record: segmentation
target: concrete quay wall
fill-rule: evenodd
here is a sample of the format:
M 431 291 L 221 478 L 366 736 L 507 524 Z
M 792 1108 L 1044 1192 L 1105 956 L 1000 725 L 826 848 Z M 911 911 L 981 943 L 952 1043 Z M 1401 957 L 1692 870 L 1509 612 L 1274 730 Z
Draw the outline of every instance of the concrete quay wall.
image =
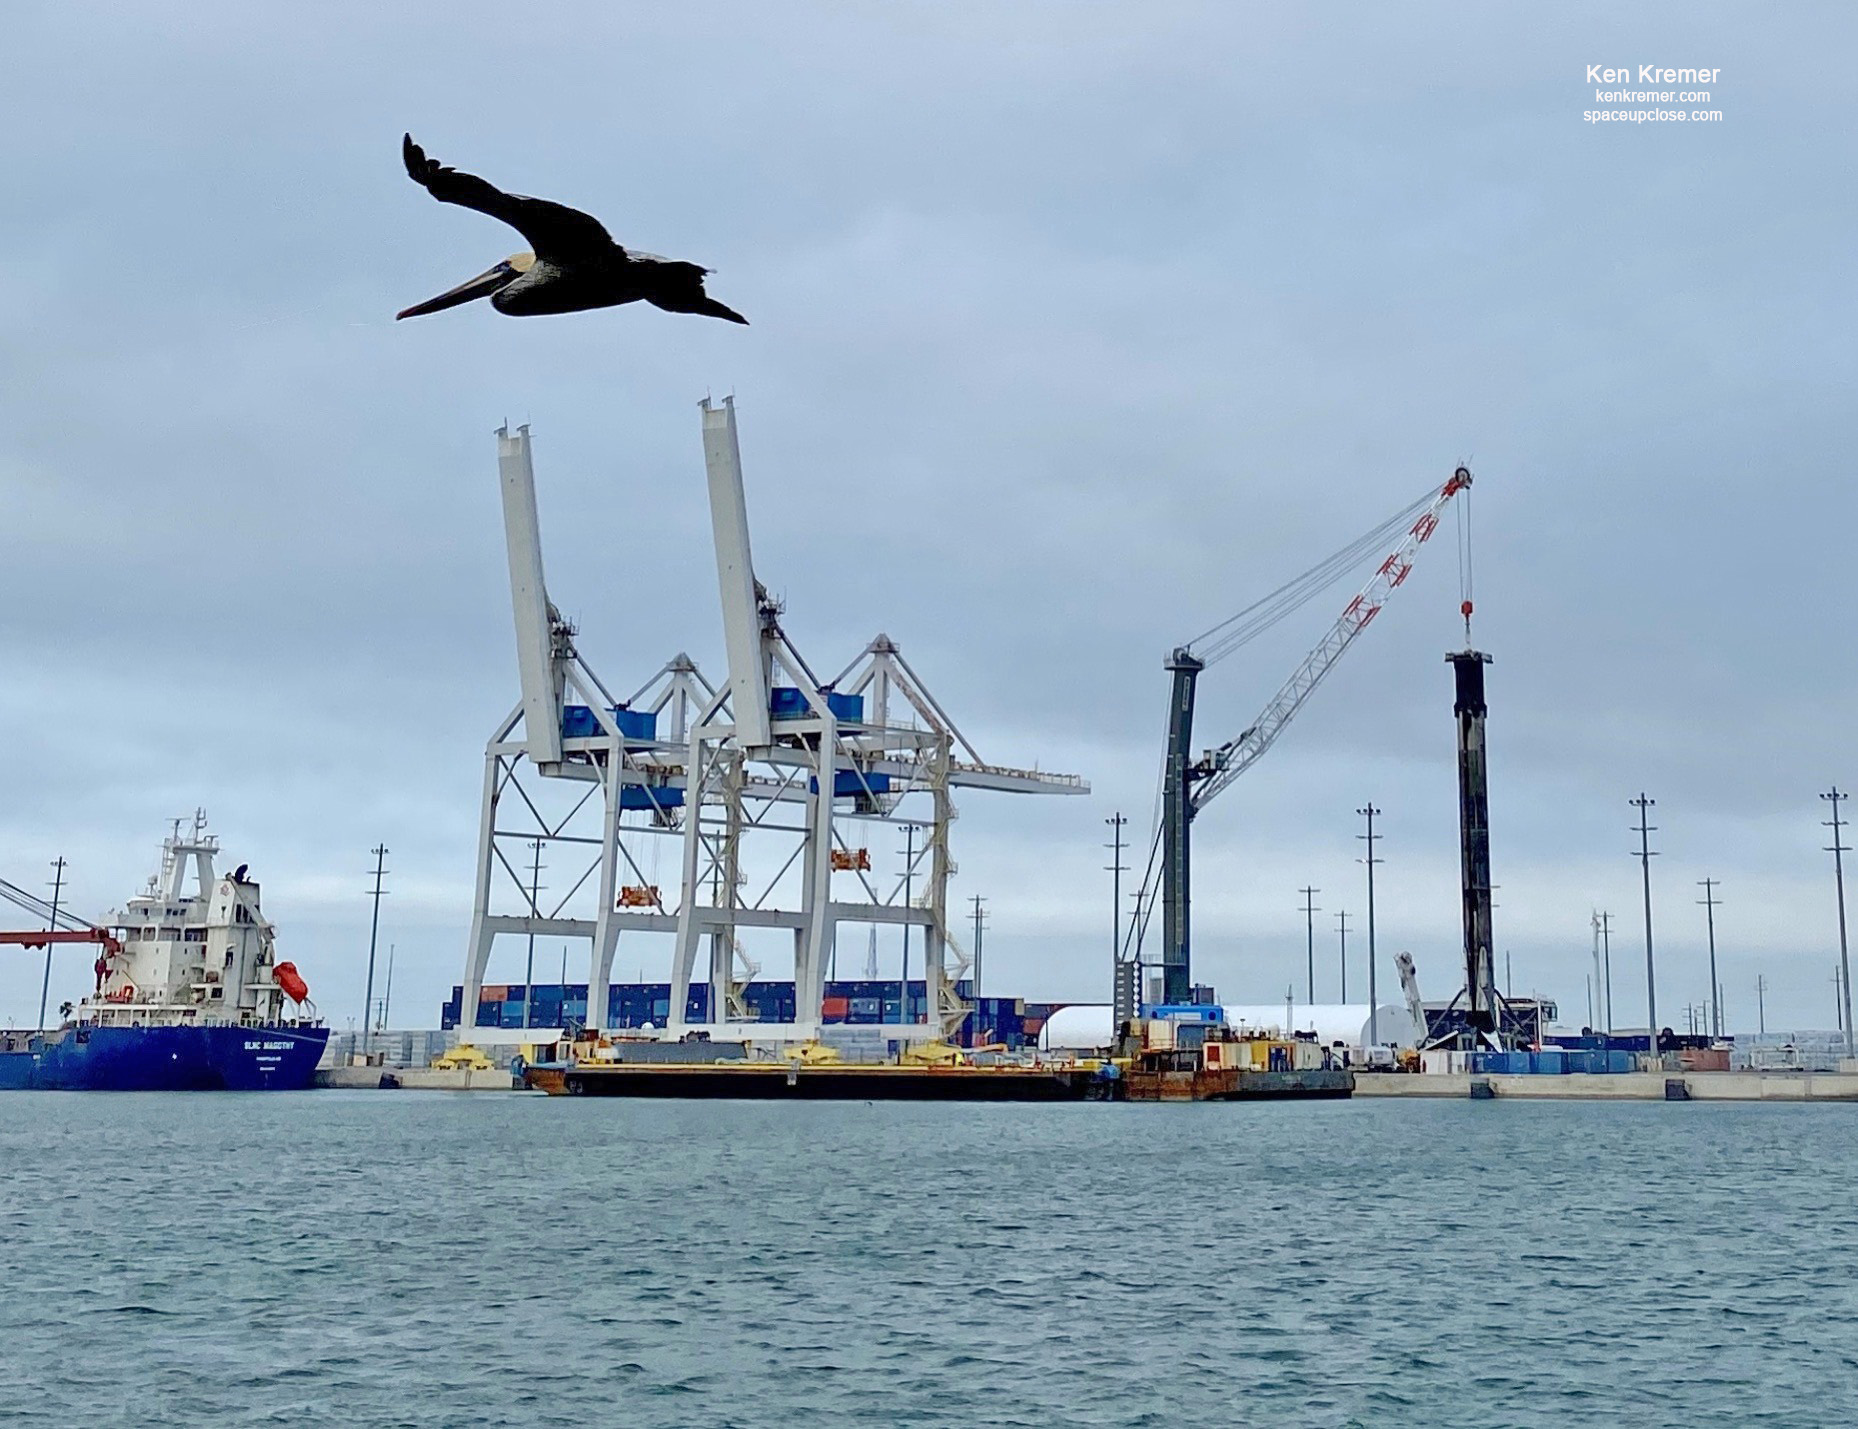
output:
M 1497 1075 L 1476 1078 L 1490 1083 L 1497 1099 L 1628 1100 L 1666 1100 L 1666 1082 L 1682 1082 L 1692 1100 L 1774 1101 L 1858 1101 L 1858 1073 L 1734 1072 L 1656 1072 L 1517 1076 Z M 1470 1074 L 1355 1073 L 1355 1097 L 1469 1097 L 1473 1078 Z
M 470 1069 L 388 1068 L 377 1066 L 352 1066 L 321 1069 L 316 1073 L 315 1084 L 316 1088 L 475 1091 L 501 1091 L 524 1090 L 513 1081 L 508 1068 L 475 1071 Z

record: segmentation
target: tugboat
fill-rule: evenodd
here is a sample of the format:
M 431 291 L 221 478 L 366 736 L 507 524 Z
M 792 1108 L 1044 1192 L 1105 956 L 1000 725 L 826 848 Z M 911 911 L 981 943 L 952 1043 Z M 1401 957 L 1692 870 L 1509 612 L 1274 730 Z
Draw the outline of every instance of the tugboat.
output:
M 274 928 L 261 914 L 259 886 L 242 863 L 226 877 L 214 874 L 219 841 L 207 832 L 204 812 L 197 812 L 185 833 L 180 820 L 163 844 L 161 868 L 144 890 L 100 926 L 48 933 L 0 935 L 18 943 L 87 942 L 98 946 L 95 989 L 76 1006 L 65 1005 L 66 1022 L 56 1030 L 11 1039 L 0 1050 L 0 1089 L 87 1090 L 299 1090 L 309 1087 L 329 1036 L 293 963 L 275 961 Z M 195 891 L 184 893 L 191 864 Z

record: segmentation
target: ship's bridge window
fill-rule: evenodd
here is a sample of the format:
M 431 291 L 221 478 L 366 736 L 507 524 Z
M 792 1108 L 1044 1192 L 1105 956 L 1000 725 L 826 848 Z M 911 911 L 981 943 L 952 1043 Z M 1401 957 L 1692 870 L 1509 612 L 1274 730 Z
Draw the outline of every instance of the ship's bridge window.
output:
M 153 940 L 156 936 L 157 931 L 155 927 L 151 926 L 145 926 L 141 932 L 142 940 Z

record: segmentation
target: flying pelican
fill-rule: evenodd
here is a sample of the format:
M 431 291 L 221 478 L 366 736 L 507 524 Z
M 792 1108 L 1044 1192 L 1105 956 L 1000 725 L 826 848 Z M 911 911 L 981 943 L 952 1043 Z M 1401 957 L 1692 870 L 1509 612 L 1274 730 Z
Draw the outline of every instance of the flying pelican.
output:
M 534 250 L 511 256 L 480 275 L 440 295 L 397 313 L 396 320 L 424 315 L 487 296 L 496 310 L 510 316 L 554 314 L 646 301 L 666 311 L 696 313 L 747 325 L 747 319 L 704 293 L 702 266 L 623 249 L 594 217 L 553 202 L 502 192 L 486 181 L 431 160 L 409 134 L 403 138 L 403 156 L 408 175 L 439 201 L 473 209 L 512 225 Z

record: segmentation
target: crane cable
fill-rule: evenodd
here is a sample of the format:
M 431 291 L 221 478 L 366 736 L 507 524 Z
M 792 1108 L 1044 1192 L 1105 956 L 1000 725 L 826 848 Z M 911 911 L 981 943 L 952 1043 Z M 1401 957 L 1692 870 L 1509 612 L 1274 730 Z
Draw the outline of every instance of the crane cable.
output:
M 0 898 L 12 903 L 36 917 L 51 921 L 53 909 L 49 902 L 6 880 L 0 878 Z M 93 930 L 98 926 L 76 916 L 61 906 L 56 911 L 56 924 L 52 930 L 80 931 Z
M 1429 488 L 1417 499 L 1303 573 L 1191 640 L 1185 648 L 1209 666 L 1246 644 L 1350 574 L 1373 552 L 1406 529 L 1437 498 L 1438 487 Z
M 1120 956 L 1126 961 L 1132 960 L 1139 954 L 1152 912 L 1154 899 L 1152 895 L 1157 881 L 1157 865 L 1162 839 L 1161 819 L 1157 815 L 1142 879 L 1134 896 L 1138 899 L 1136 912 L 1131 915 L 1128 929 L 1122 940 Z
M 1467 648 L 1471 642 L 1470 626 L 1473 609 L 1472 521 L 1470 505 L 1470 491 L 1467 487 L 1460 495 L 1456 504 L 1459 574 L 1461 611 L 1465 624 Z

